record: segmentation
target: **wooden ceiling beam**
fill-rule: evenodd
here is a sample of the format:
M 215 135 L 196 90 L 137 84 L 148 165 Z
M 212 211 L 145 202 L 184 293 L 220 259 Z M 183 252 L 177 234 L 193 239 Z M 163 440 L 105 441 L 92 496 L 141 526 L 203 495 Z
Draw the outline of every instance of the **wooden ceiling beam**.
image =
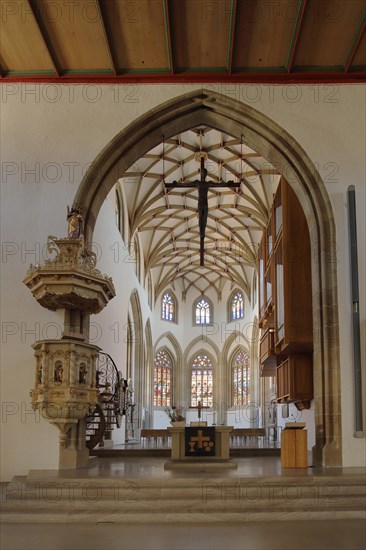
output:
M 301 4 L 299 4 L 299 9 L 295 24 L 293 37 L 292 40 L 289 51 L 287 62 L 286 65 L 288 75 L 291 73 L 295 54 L 300 34 L 302 24 L 307 3 L 307 0 L 300 0 Z
M 51 51 L 51 48 L 47 38 L 47 34 L 42 21 L 39 16 L 37 6 L 32 0 L 26 0 L 29 6 L 37 27 L 39 31 L 46 49 L 50 58 L 54 70 L 58 79 L 61 75 L 61 71 L 59 68 L 59 63 L 54 52 Z
M 231 76 L 232 73 L 232 69 L 233 57 L 235 42 L 236 23 L 237 9 L 238 0 L 232 0 L 231 9 L 232 7 L 231 13 L 229 31 L 229 42 L 228 53 L 227 68 Z
M 112 53 L 111 44 L 109 36 L 106 25 L 106 21 L 103 12 L 103 8 L 100 0 L 95 0 L 97 12 L 98 12 L 100 22 L 103 35 L 111 65 L 111 67 L 114 73 L 114 77 L 118 75 L 116 64 Z
M 165 30 L 167 49 L 168 61 L 171 74 L 173 76 L 175 72 L 174 66 L 173 51 L 172 42 L 171 25 L 171 21 L 169 4 L 169 0 L 164 0 L 163 3 L 164 14 Z
M 346 61 L 344 65 L 344 73 L 348 73 L 361 40 L 365 31 L 366 23 L 366 13 L 365 13 L 357 30 L 355 34 L 354 40 Z

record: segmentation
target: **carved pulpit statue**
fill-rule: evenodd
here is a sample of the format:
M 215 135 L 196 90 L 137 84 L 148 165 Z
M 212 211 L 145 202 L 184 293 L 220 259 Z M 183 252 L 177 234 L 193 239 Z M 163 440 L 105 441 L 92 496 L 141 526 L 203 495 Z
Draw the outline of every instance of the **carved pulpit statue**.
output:
M 67 205 L 67 210 L 68 232 L 68 238 L 77 239 L 81 238 L 82 230 L 82 226 L 83 220 L 80 208 L 74 208 L 74 207 L 70 209 Z

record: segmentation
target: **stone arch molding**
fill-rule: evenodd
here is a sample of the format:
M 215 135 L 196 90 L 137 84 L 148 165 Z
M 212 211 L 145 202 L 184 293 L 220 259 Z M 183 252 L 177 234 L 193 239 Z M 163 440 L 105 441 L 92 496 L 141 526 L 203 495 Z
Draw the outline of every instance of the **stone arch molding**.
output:
M 301 202 L 308 223 L 312 248 L 312 270 L 314 343 L 314 380 L 315 402 L 316 442 L 314 453 L 314 463 L 332 466 L 342 464 L 341 436 L 340 372 L 337 288 L 336 264 L 329 261 L 328 250 L 334 250 L 336 243 L 334 219 L 330 202 L 325 186 L 314 164 L 298 142 L 275 122 L 252 107 L 218 93 L 206 90 L 199 90 L 176 97 L 144 114 L 119 133 L 100 153 L 82 180 L 73 204 L 82 207 L 85 214 L 85 239 L 91 241 L 96 220 L 103 201 L 116 182 L 132 164 L 148 151 L 160 143 L 162 134 L 167 139 L 198 125 L 204 125 L 229 134 L 238 139 L 243 135 L 243 141 L 267 160 L 286 178 Z
M 159 336 L 155 343 L 154 350 L 154 354 L 157 353 L 158 349 L 165 347 L 167 347 L 167 345 L 164 341 L 164 339 L 166 339 L 172 347 L 174 349 L 175 355 L 175 360 L 180 363 L 182 360 L 182 350 L 180 345 L 178 341 L 170 331 L 164 333 Z

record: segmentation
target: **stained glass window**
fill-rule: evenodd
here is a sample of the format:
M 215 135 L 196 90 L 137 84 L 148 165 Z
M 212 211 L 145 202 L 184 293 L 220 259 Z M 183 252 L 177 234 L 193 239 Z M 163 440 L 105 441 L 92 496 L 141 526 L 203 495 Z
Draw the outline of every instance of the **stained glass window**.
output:
M 169 355 L 165 350 L 162 350 L 156 354 L 154 362 L 154 406 L 169 407 L 171 404 L 171 391 L 172 369 L 172 362 Z
M 170 292 L 166 292 L 163 296 L 162 301 L 162 306 L 161 315 L 162 319 L 169 321 L 175 322 L 176 316 L 176 312 L 175 301 L 171 293 Z
M 232 384 L 233 402 L 233 406 L 247 405 L 249 403 L 250 391 L 250 362 L 248 353 L 241 349 L 235 356 L 232 368 Z
M 213 407 L 213 370 L 211 361 L 206 354 L 198 354 L 192 363 L 191 384 L 191 407 L 197 407 L 200 400 L 202 407 Z
M 206 299 L 205 298 L 201 298 L 196 302 L 195 307 L 195 323 L 200 325 L 201 324 L 210 324 L 211 318 L 211 310 L 210 305 Z
M 230 304 L 230 314 L 231 320 L 243 319 L 244 315 L 244 301 L 243 294 L 239 291 L 237 291 L 232 297 Z

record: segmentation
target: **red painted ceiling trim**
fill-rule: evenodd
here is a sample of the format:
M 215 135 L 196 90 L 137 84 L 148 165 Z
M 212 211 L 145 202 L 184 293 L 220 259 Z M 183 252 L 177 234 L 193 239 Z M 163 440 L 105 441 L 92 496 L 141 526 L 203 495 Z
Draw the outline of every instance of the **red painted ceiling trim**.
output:
M 3 75 L 2 82 L 14 82 L 74 84 L 84 83 L 87 84 L 124 84 L 128 83 L 147 84 L 172 84 L 223 83 L 252 84 L 312 84 L 316 83 L 320 84 L 333 83 L 359 83 L 366 82 L 366 72 L 351 72 L 347 73 L 321 72 L 313 71 L 315 72 L 284 73 L 268 73 L 264 74 L 252 73 L 225 74 L 219 73 L 200 74 L 194 73 L 195 74 L 156 75 L 137 75 L 125 74 L 114 76 L 86 76 L 64 75 L 60 77 L 44 76 L 21 76 Z

